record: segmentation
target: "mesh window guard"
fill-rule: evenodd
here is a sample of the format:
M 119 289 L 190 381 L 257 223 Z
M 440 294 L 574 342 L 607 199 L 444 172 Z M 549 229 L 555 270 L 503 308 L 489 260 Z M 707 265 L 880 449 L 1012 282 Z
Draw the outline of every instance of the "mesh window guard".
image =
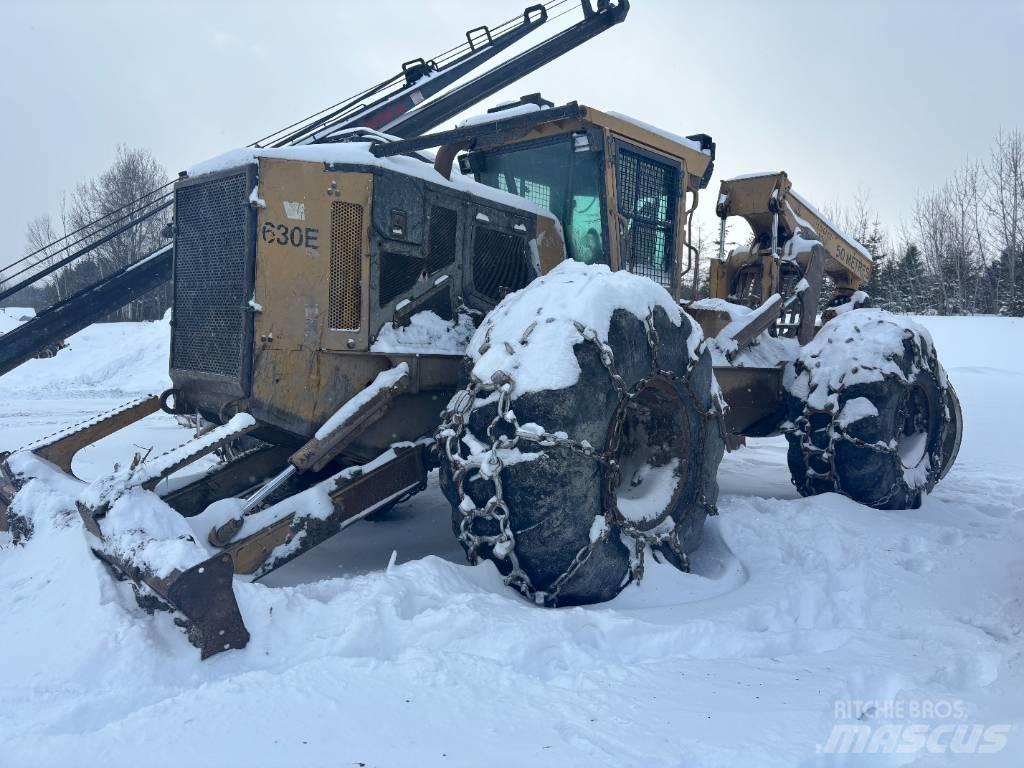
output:
M 620 213 L 626 220 L 622 257 L 623 263 L 629 271 L 648 277 L 667 287 L 671 287 L 674 269 L 675 219 L 679 171 L 677 167 L 619 146 L 616 156 L 617 205 Z

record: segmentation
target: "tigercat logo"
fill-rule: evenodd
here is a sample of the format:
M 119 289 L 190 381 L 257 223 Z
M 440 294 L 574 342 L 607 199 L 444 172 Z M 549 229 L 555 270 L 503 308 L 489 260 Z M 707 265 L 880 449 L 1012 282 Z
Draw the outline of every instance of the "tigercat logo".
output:
M 297 202 L 283 201 L 284 210 L 286 217 L 291 220 L 305 221 L 305 205 L 301 202 Z

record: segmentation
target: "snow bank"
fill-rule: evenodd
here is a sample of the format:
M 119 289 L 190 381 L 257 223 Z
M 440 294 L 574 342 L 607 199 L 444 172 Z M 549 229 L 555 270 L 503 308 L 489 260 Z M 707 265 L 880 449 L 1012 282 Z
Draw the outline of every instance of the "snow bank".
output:
M 7 333 L 31 319 L 35 316 L 35 310 L 30 308 L 6 307 L 8 308 L 0 308 L 0 334 Z
M 67 346 L 50 359 L 31 359 L 0 378 L 0 397 L 52 397 L 57 392 L 76 395 L 113 396 L 158 393 L 171 386 L 168 370 L 170 342 L 169 314 L 163 320 L 143 323 L 103 323 L 93 325 L 67 338 Z
M 469 343 L 468 353 L 474 364 L 471 374 L 482 381 L 490 381 L 498 370 L 510 374 L 515 381 L 513 397 L 529 392 L 567 388 L 575 384 L 581 373 L 572 347 L 585 340 L 576 323 L 592 331 L 600 342 L 607 342 L 611 317 L 616 310 L 626 310 L 643 321 L 657 307 L 661 307 L 673 324 L 680 325 L 682 312 L 666 290 L 652 281 L 625 271 L 613 272 L 605 265 L 586 265 L 572 261 L 565 261 L 526 288 L 509 295 L 487 316 Z M 694 331 L 688 340 L 692 356 L 701 340 L 698 324 L 693 323 Z

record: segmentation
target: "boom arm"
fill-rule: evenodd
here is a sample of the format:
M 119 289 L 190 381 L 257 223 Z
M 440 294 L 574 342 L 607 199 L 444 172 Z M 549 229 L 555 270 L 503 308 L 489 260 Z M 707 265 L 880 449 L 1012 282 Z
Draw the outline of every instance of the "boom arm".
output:
M 788 175 L 784 172 L 739 177 L 722 181 L 716 212 L 723 221 L 730 216 L 739 216 L 747 221 L 759 243 L 770 244 L 775 234 L 777 243 L 783 244 L 797 235 L 820 242 L 826 252 L 824 272 L 835 281 L 838 289 L 852 292 L 864 285 L 870 277 L 872 269 L 872 258 L 863 246 L 833 225 L 809 203 L 794 191 Z M 772 231 L 777 220 L 778 231 Z
M 584 16 L 583 20 L 490 70 L 469 81 L 431 103 L 427 103 L 383 126 L 382 131 L 405 138 L 421 135 L 525 76 L 535 71 L 624 20 L 629 10 L 629 0 L 596 0 L 596 10 L 593 4 L 594 0 L 581 0 Z

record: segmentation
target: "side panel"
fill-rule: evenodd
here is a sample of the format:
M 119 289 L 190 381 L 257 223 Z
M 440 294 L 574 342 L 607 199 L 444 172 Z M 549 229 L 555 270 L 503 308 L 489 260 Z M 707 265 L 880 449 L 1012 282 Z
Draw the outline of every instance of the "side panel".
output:
M 325 171 L 323 164 L 269 159 L 260 160 L 259 194 L 264 202 L 257 219 L 253 401 L 251 407 L 254 416 L 283 429 L 303 435 L 315 419 L 322 372 L 321 350 L 366 350 L 368 334 L 368 298 L 369 244 L 368 237 L 373 178 L 369 173 Z

